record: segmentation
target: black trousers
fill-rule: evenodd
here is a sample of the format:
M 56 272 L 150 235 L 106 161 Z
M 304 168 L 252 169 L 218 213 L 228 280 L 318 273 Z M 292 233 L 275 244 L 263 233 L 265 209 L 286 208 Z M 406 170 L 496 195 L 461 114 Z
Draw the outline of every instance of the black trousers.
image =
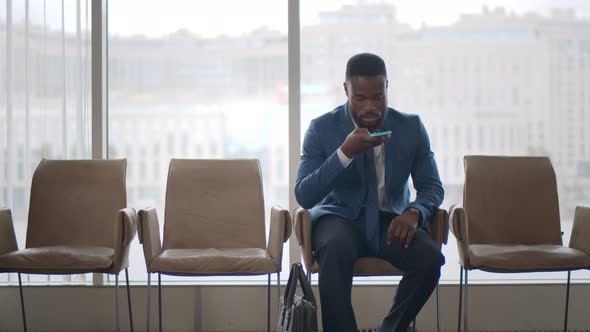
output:
M 348 220 L 336 215 L 324 215 L 316 222 L 312 230 L 312 244 L 315 258 L 319 261 L 319 283 L 323 328 L 324 332 L 357 332 L 357 326 L 351 302 L 351 295 L 353 275 L 353 266 L 357 258 L 367 256 L 367 248 L 363 220 Z M 444 263 L 444 256 L 425 230 L 418 229 L 409 248 L 404 248 L 394 241 L 389 247 L 386 243 L 386 233 L 394 214 L 383 212 L 380 215 L 380 247 L 378 255 L 405 272 L 400 282 L 391 308 L 379 325 L 378 331 L 387 332 L 406 332 L 410 325 L 432 293 L 440 277 L 440 268 Z

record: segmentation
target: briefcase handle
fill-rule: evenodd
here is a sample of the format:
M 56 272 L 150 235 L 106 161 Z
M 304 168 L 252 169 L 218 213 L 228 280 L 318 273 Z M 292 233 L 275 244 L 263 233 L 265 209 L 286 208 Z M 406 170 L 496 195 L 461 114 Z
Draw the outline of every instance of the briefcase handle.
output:
M 292 306 L 296 291 L 297 287 L 297 281 L 300 284 L 303 292 L 303 299 L 309 302 L 315 307 L 317 307 L 315 297 L 312 290 L 311 286 L 303 271 L 302 265 L 296 261 L 292 266 L 289 279 L 285 290 L 284 301 L 288 309 Z

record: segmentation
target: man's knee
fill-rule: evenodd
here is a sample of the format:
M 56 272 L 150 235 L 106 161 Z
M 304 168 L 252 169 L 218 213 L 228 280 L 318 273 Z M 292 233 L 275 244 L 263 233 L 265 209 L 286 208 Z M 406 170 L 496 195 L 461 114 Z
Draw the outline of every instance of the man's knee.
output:
M 337 237 L 332 237 L 334 238 L 325 239 L 318 247 L 314 249 L 314 251 L 321 265 L 323 260 L 335 261 L 342 262 L 348 262 L 352 265 L 357 258 L 358 254 L 357 249 L 348 241 L 345 239 Z
M 416 269 L 424 274 L 435 276 L 437 279 L 440 275 L 441 266 L 446 262 L 444 256 L 440 250 L 434 250 L 429 248 L 429 249 L 424 251 L 420 258 L 416 263 Z
M 348 221 L 332 215 L 327 215 L 321 219 L 312 231 L 314 254 L 321 264 L 328 260 L 335 262 L 343 262 L 352 264 L 358 256 L 358 236 L 357 229 Z

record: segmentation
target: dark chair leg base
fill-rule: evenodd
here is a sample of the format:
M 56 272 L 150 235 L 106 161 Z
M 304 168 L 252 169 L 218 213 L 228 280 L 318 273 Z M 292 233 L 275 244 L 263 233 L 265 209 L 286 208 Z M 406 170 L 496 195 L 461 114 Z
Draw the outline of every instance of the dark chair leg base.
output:
M 162 332 L 163 330 L 162 315 L 162 304 L 161 285 L 161 275 L 162 274 L 158 273 L 158 296 L 159 324 L 159 332 Z
M 26 320 L 26 315 L 24 302 L 23 289 L 22 284 L 21 273 L 18 273 L 19 288 L 21 304 L 21 308 L 22 318 L 23 328 L 24 332 L 28 332 Z
M 569 299 L 570 285 L 571 275 L 571 271 L 568 271 L 567 283 L 566 290 L 565 310 L 564 327 L 564 332 L 567 332 L 568 330 L 568 319 Z
M 128 268 L 125 268 L 126 282 L 127 293 L 128 307 L 129 315 L 130 331 L 133 332 L 134 332 L 134 325 L 132 313 L 131 296 L 129 280 Z

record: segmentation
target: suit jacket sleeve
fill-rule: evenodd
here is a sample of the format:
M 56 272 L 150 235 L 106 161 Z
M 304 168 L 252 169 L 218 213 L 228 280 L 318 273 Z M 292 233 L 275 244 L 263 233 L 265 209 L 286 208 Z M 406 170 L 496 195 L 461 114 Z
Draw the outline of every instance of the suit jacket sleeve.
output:
M 413 165 L 412 164 L 411 174 L 414 186 L 416 190 L 416 199 L 407 206 L 415 208 L 420 211 L 420 219 L 419 223 L 420 227 L 424 227 L 426 223 L 432 216 L 435 211 L 442 203 L 444 195 L 444 190 L 442 186 L 433 152 L 431 150 L 429 138 L 425 128 L 421 120 L 417 116 L 418 126 L 418 136 L 417 149 Z
M 296 200 L 303 208 L 310 209 L 320 202 L 333 188 L 337 177 L 344 169 L 339 159 L 335 149 L 331 152 L 326 140 L 321 137 L 321 133 L 327 131 L 318 129 L 317 121 L 313 119 L 305 135 L 300 163 L 297 172 L 295 191 Z

